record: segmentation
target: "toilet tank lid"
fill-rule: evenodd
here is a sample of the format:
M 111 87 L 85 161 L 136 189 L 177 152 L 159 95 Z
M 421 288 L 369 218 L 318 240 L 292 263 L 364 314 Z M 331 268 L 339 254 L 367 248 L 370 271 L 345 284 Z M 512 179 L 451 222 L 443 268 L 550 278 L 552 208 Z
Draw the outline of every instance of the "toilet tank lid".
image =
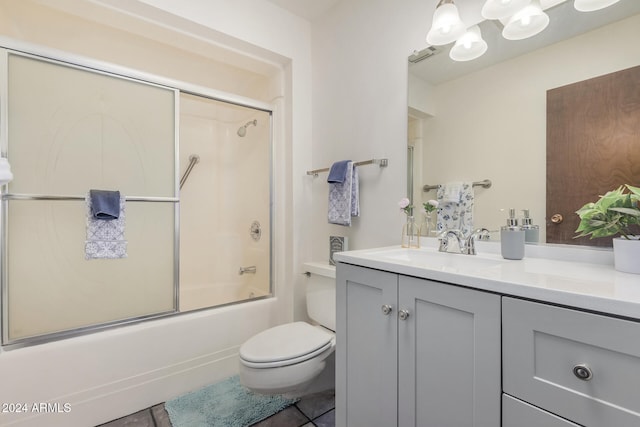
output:
M 308 262 L 303 264 L 305 271 L 313 274 L 327 277 L 331 278 L 335 278 L 336 274 L 336 267 L 328 263 L 316 262 Z
M 305 322 L 295 322 L 274 327 L 259 333 L 248 340 L 240 347 L 240 357 L 244 360 L 251 362 L 260 362 L 260 363 L 281 361 L 299 357 L 312 352 L 326 345 L 333 339 L 333 335 L 319 328 L 312 326 Z

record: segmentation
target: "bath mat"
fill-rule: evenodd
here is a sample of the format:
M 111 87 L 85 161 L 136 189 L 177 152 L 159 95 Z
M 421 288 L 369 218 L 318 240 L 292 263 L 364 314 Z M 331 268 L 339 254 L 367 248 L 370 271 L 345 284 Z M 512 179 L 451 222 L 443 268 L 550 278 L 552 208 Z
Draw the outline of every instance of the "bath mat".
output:
M 173 426 L 174 427 L 246 427 L 264 419 L 295 403 L 297 399 L 288 399 L 278 395 L 262 395 L 253 393 L 242 386 L 239 381 L 239 377 L 236 375 L 220 382 L 213 384 L 166 402 L 165 407 Z

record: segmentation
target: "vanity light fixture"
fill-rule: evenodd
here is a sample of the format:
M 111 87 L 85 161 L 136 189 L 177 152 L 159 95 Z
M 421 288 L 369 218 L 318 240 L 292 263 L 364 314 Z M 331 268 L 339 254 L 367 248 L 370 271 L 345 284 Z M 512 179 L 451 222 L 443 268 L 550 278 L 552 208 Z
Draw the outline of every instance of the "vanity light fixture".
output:
M 532 0 L 531 3 L 516 13 L 509 19 L 502 32 L 503 37 L 508 40 L 520 40 L 534 36 L 544 30 L 549 25 L 549 16 L 543 11 L 539 0 Z
M 620 0 L 575 0 L 574 6 L 576 10 L 583 12 L 587 12 L 599 10 L 614 4 Z
M 458 10 L 453 0 L 439 0 L 434 13 L 432 26 L 426 37 L 427 43 L 431 46 L 447 45 L 455 41 L 455 45 L 451 49 L 449 54 L 450 58 L 456 61 L 467 61 L 477 58 L 485 53 L 487 49 L 487 44 L 482 38 L 479 27 L 475 25 L 467 30 L 459 15 Z M 541 0 L 486 0 L 480 13 L 485 20 L 500 20 L 503 25 L 502 36 L 508 40 L 522 40 L 536 35 L 541 32 L 549 25 L 550 19 L 541 7 Z M 575 9 L 582 12 L 596 11 L 617 3 L 620 0 L 574 0 Z M 559 3 L 556 1 L 546 6 L 549 7 Z M 570 0 L 560 0 L 562 2 Z
M 486 41 L 482 39 L 481 32 L 479 26 L 475 25 L 467 30 L 455 43 L 455 44 L 450 51 L 449 55 L 452 60 L 459 61 L 467 61 L 475 59 L 479 57 L 485 53 L 488 47 Z
M 480 14 L 486 19 L 490 19 L 495 20 L 508 18 L 529 4 L 531 0 L 487 0 L 483 6 Z
M 436 45 L 445 45 L 455 41 L 466 32 L 466 27 L 459 16 L 458 10 L 453 0 L 440 0 L 437 6 L 433 16 L 432 26 L 426 37 L 427 44 Z

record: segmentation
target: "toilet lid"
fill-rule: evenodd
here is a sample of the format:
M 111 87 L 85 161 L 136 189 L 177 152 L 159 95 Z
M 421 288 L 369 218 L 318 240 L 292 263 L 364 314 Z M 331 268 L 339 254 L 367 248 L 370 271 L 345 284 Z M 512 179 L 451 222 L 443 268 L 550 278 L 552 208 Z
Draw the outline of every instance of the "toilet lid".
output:
M 240 348 L 240 357 L 246 365 L 256 367 L 268 367 L 281 366 L 306 360 L 332 346 L 333 335 L 317 327 L 312 326 L 305 322 L 295 322 L 274 327 L 257 334 L 245 342 Z

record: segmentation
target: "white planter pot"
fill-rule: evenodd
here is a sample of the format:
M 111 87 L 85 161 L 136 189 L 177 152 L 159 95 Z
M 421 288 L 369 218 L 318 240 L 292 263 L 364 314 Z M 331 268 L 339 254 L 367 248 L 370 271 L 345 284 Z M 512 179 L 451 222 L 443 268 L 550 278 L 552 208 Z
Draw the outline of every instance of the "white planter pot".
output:
M 614 264 L 616 270 L 629 273 L 640 274 L 640 239 L 637 237 L 629 240 L 621 237 L 613 238 L 614 258 Z

